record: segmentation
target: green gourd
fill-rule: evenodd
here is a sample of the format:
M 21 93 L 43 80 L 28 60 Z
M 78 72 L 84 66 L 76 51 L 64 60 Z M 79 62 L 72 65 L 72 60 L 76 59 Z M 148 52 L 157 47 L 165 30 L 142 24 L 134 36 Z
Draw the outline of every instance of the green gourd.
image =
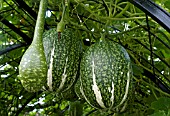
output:
M 42 41 L 42 36 L 44 28 L 45 16 L 45 14 L 47 6 L 47 0 L 41 0 L 40 3 L 38 15 L 36 24 L 34 34 L 33 40 L 31 44 L 24 54 L 20 62 L 19 69 L 19 79 L 20 79 L 23 86 L 27 91 L 32 92 L 36 92 L 38 91 L 45 85 L 47 76 L 47 65 L 45 56 L 44 51 L 44 49 Z
M 81 51 L 81 43 L 80 38 L 77 37 L 76 33 L 73 29 L 67 28 L 63 30 L 60 34 L 60 37 L 58 37 L 58 33 L 56 29 L 54 28 L 45 32 L 43 36 L 43 40 L 44 50 L 47 62 L 48 68 L 48 74 L 47 79 L 48 77 L 47 86 L 48 85 L 50 90 L 53 91 L 57 91 L 57 92 L 61 91 L 63 92 L 68 90 L 74 84 L 76 77 L 78 69 L 79 59 Z
M 76 94 L 79 98 L 79 99 L 84 100 L 84 98 L 82 94 L 81 93 L 80 88 L 81 84 L 80 79 L 79 77 L 75 85 L 74 86 L 74 90 Z
M 63 12 L 61 21 L 58 23 L 57 28 L 53 28 L 45 32 L 44 31 L 43 37 L 44 53 L 45 51 L 46 60 L 48 67 L 47 80 L 47 84 L 49 88 L 50 91 L 56 91 L 57 93 L 66 92 L 62 94 L 65 94 L 70 92 L 68 91 L 74 84 L 78 70 L 78 66 L 80 57 L 81 49 L 81 39 L 78 37 L 77 32 L 75 29 L 67 28 L 65 28 L 65 24 L 66 24 L 68 19 L 67 16 L 69 15 L 66 15 L 69 11 L 63 2 Z M 70 93 L 72 93 L 71 90 Z
M 105 40 L 103 36 L 99 41 L 94 44 L 87 49 L 84 54 L 80 64 L 80 91 L 82 95 L 85 99 L 92 107 L 100 109 L 106 109 L 115 111 L 119 112 L 119 111 L 123 110 L 126 105 L 128 99 L 130 95 L 132 89 L 131 88 L 132 83 L 131 81 L 132 75 L 132 71 L 130 58 L 126 50 L 120 45 L 109 40 Z

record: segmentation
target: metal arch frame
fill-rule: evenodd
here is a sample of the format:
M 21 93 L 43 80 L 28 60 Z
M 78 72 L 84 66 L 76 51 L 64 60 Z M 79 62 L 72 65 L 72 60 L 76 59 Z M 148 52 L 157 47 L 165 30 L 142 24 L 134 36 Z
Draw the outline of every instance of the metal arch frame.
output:
M 147 14 L 159 24 L 170 33 L 170 13 L 169 13 L 152 1 L 150 0 L 127 0 L 143 11 Z
M 150 0 L 127 0 L 130 2 L 140 9 L 148 15 L 159 24 L 166 30 L 170 33 L 170 13 L 169 13 L 152 1 Z M 160 89 L 167 93 L 170 93 L 170 88 L 169 88 L 170 86 L 165 85 L 159 80 L 160 79 L 156 80 L 152 77 L 154 77 L 154 75 L 150 74 L 149 74 L 151 78 L 152 76 L 151 81 L 152 79 L 155 83 L 156 84 L 160 87 Z

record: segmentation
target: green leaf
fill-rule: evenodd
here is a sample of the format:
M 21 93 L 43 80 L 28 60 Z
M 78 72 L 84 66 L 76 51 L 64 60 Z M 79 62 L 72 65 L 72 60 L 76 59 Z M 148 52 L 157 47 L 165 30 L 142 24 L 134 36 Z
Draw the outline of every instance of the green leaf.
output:
M 165 111 L 160 110 L 156 112 L 153 114 L 148 116 L 169 116 L 167 115 L 166 115 Z
M 167 116 L 170 116 L 170 110 L 169 108 Z
M 170 1 L 168 0 L 165 2 L 165 8 L 166 6 L 169 10 L 170 8 Z
M 153 108 L 155 110 L 161 110 L 168 111 L 166 110 L 170 109 L 170 98 L 166 97 L 162 97 L 160 98 L 156 101 L 151 104 L 151 108 Z
M 144 69 L 139 66 L 135 64 L 132 64 L 133 71 L 134 75 L 139 75 L 137 76 L 142 75 L 143 71 L 143 70 Z

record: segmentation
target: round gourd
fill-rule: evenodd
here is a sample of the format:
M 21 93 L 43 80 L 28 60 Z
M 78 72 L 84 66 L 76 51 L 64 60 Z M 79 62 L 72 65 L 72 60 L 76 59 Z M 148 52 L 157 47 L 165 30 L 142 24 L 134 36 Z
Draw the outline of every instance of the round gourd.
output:
M 80 79 L 79 77 L 75 85 L 74 86 L 74 90 L 76 94 L 79 98 L 80 99 L 84 100 L 84 98 L 81 93 L 80 90 L 81 82 L 80 84 Z
M 76 36 L 75 32 L 76 33 L 73 29 L 67 28 L 62 32 L 58 33 L 56 29 L 51 29 L 45 32 L 43 36 L 43 42 L 46 59 L 48 66 L 48 85 L 50 90 L 61 91 L 67 91 L 73 84 L 75 80 L 78 68 L 80 52 L 81 44 L 80 39 Z
M 88 48 L 85 52 L 80 64 L 80 83 L 81 81 L 80 91 L 83 96 L 85 99 L 91 106 L 99 109 L 120 110 L 124 107 L 125 103 L 127 100 L 130 89 L 129 89 L 131 82 L 132 71 L 131 66 L 130 59 L 128 54 L 124 48 L 118 44 L 108 40 L 102 39 L 98 42 L 97 42 Z

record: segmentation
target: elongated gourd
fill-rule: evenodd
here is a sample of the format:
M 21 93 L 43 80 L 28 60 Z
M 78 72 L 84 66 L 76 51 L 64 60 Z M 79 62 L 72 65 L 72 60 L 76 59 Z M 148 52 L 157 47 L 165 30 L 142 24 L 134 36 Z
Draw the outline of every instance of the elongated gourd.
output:
M 72 86 L 76 78 L 77 70 L 78 70 L 79 58 L 81 50 L 80 51 L 81 45 L 80 39 L 76 36 L 76 34 L 74 30 L 69 28 L 65 29 L 64 30 L 64 31 L 60 33 L 60 38 L 58 37 L 58 33 L 56 29 L 54 28 L 45 32 L 43 37 L 43 41 L 44 49 L 48 66 L 48 74 L 47 85 L 48 85 L 50 90 L 57 91 L 57 92 L 66 91 Z
M 23 86 L 27 91 L 31 92 L 35 92 L 39 91 L 46 82 L 47 72 L 47 65 L 45 56 L 44 51 L 44 49 L 42 41 L 42 36 L 44 28 L 45 17 L 45 13 L 47 6 L 47 0 L 41 0 L 40 3 L 38 15 L 36 24 L 34 34 L 33 40 L 31 44 L 24 54 L 21 60 L 19 67 L 19 79 L 20 79 Z
M 65 25 L 67 22 L 68 18 L 66 14 L 67 14 L 69 10 L 67 8 L 63 2 L 63 12 L 61 21 L 58 23 L 57 28 L 54 28 L 44 32 L 43 36 L 43 40 L 44 50 L 48 67 L 47 81 L 47 85 L 48 85 L 50 91 L 55 91 L 58 93 L 66 92 L 62 94 L 64 94 L 69 93 L 69 89 L 73 86 L 76 79 L 76 77 L 78 70 L 79 59 L 81 51 L 81 39 L 79 38 L 76 30 L 69 28 L 64 28 L 66 27 Z M 71 90 L 70 93 L 72 93 Z

